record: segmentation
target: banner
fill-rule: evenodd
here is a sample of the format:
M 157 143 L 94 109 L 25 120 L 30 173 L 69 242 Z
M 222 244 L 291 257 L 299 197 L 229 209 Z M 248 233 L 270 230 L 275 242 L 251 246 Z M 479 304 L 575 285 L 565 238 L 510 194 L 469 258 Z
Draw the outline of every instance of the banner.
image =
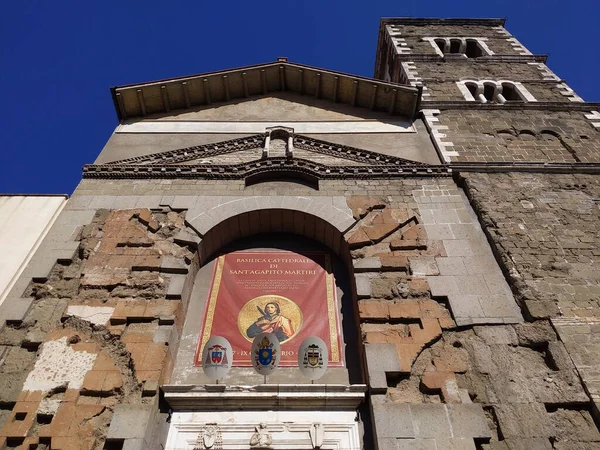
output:
M 297 354 L 299 346 L 307 336 L 318 336 L 327 344 L 329 352 L 329 366 L 342 366 L 340 327 L 335 285 L 332 271 L 330 254 L 322 252 L 299 253 L 288 251 L 239 251 L 220 256 L 216 261 L 211 290 L 206 305 L 203 323 L 194 364 L 200 366 L 203 347 L 212 335 L 225 337 L 232 345 L 234 357 L 234 366 L 242 367 L 251 366 L 250 350 L 253 337 L 264 332 L 275 333 L 281 344 L 281 367 L 297 366 Z

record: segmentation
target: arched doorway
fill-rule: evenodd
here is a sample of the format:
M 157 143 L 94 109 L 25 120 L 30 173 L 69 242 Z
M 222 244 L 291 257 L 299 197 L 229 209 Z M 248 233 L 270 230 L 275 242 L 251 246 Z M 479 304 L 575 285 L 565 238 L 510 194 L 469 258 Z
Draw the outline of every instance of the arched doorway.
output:
M 231 216 L 211 227 L 203 236 L 198 252 L 201 265 L 195 277 L 170 384 L 165 386 L 166 398 L 175 411 L 166 447 L 177 445 L 192 436 L 202 437 L 211 425 L 210 433 L 217 429 L 225 448 L 247 448 L 252 437 L 261 432 L 287 442 L 286 449 L 303 448 L 314 439 L 324 436 L 329 445 L 352 449 L 362 448 L 362 424 L 357 419 L 356 408 L 363 404 L 365 387 L 362 365 L 363 356 L 357 324 L 356 298 L 352 272 L 348 263 L 351 259 L 349 249 L 341 231 L 328 220 L 301 211 L 281 209 L 260 209 Z M 228 271 L 229 261 L 259 260 L 268 265 L 264 254 L 280 260 L 293 260 L 292 265 L 305 257 L 310 271 L 322 272 L 324 282 L 331 281 L 334 295 L 334 309 L 317 319 L 329 326 L 336 326 L 340 357 L 338 361 L 331 361 L 326 375 L 315 384 L 303 377 L 295 364 L 283 364 L 266 382 L 244 360 L 248 355 L 236 354 L 241 364 L 234 364 L 223 384 L 216 385 L 204 375 L 201 365 L 194 364 L 208 323 L 223 334 L 229 332 L 242 337 L 237 342 L 243 342 L 245 326 L 239 326 L 239 310 L 218 310 L 227 297 L 216 291 L 215 274 Z M 288 297 L 301 306 L 304 317 L 313 317 L 311 308 L 318 309 L 329 300 L 318 295 L 300 300 L 287 293 L 281 297 Z M 238 300 L 240 308 L 265 292 L 245 285 L 237 293 L 241 298 L 229 298 L 229 308 Z M 282 340 L 282 351 L 290 352 L 302 342 L 298 332 L 298 339 Z M 311 318 L 300 325 L 309 335 L 313 334 Z M 241 279 L 232 275 L 227 282 L 235 284 Z M 229 326 L 222 327 L 218 320 L 229 320 Z M 298 360 L 295 352 L 288 361 Z M 252 305 L 250 310 L 257 309 L 263 304 Z M 295 327 L 299 324 L 288 314 Z M 286 427 L 283 422 L 295 424 Z M 245 343 L 249 351 L 250 341 Z

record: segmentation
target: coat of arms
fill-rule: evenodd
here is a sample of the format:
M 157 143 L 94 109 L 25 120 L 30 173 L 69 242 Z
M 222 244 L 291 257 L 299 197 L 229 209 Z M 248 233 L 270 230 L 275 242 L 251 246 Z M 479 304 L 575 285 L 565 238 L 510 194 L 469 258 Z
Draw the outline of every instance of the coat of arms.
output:
M 323 367 L 323 361 L 322 350 L 317 344 L 313 344 L 306 347 L 305 349 L 303 363 L 306 368 L 312 368 L 314 369 Z
M 201 359 L 205 375 L 214 380 L 218 381 L 226 376 L 233 363 L 234 356 L 230 343 L 224 338 L 220 336 L 212 336 L 204 347 Z
M 228 362 L 227 348 L 223 346 L 217 344 L 208 348 L 207 355 L 205 361 L 205 366 L 209 367 L 220 366 L 228 367 L 229 361 Z
M 314 336 L 310 336 L 303 341 L 300 346 L 298 352 L 298 366 L 302 374 L 313 381 L 322 377 L 326 373 L 328 362 L 328 350 L 327 345 L 321 338 Z
M 264 366 L 275 365 L 277 357 L 277 349 L 273 349 L 274 345 L 266 335 L 260 342 L 258 346 L 255 350 L 255 364 Z

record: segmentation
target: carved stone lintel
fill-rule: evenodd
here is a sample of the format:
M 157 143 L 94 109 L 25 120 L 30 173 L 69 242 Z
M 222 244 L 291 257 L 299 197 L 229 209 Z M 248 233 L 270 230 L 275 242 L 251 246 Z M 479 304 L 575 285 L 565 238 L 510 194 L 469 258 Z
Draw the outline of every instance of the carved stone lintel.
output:
M 324 439 L 324 428 L 322 423 L 313 423 L 309 431 L 310 436 L 313 449 L 319 449 L 322 447 Z

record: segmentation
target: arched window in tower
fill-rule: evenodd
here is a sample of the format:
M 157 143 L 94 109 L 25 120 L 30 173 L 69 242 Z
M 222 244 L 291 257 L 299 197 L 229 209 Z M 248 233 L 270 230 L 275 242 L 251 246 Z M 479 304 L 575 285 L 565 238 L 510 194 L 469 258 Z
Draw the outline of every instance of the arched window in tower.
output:
M 490 82 L 485 82 L 487 83 L 484 83 L 483 95 L 485 99 L 485 102 L 490 103 L 494 103 L 496 100 L 496 95 L 497 89 L 496 85 Z M 482 98 L 482 102 L 484 102 L 483 100 Z
M 507 102 L 520 101 L 525 101 L 521 96 L 513 83 L 503 82 L 502 85 L 502 96 Z
M 494 52 L 490 50 L 486 43 L 487 38 L 443 37 L 424 37 L 423 41 L 429 41 L 439 56 L 443 57 L 447 55 L 453 55 L 462 56 L 468 58 L 477 58 L 494 54 Z
M 466 101 L 477 101 L 483 103 L 491 103 L 504 104 L 508 102 L 533 102 L 537 101 L 525 87 L 521 83 L 505 80 L 501 80 L 497 81 L 493 80 L 463 80 L 456 83 Z
M 465 55 L 469 58 L 477 58 L 485 55 L 483 49 L 477 39 L 466 39 Z
M 471 94 L 473 98 L 473 100 L 476 100 L 478 97 L 478 87 L 476 83 L 474 82 L 466 82 L 465 85 Z
M 450 42 L 450 46 L 449 53 L 462 53 L 461 50 L 462 44 L 461 39 L 451 39 Z
M 446 45 L 446 41 L 443 39 L 435 39 L 435 43 L 438 47 L 442 54 L 445 52 Z

